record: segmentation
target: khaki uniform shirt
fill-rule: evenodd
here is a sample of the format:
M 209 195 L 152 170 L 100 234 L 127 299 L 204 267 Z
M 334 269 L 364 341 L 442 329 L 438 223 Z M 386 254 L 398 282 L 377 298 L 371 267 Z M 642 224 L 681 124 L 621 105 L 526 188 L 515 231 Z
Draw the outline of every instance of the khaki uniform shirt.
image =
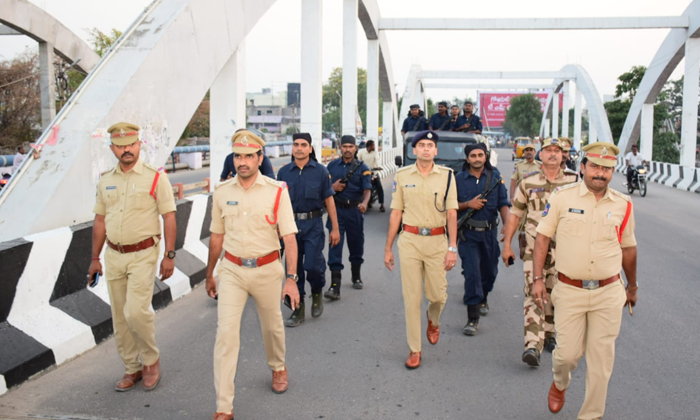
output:
M 525 232 L 533 238 L 536 238 L 536 229 L 541 218 L 543 212 L 552 192 L 558 187 L 576 182 L 577 178 L 575 174 L 567 174 L 560 169 L 554 181 L 550 183 L 544 173 L 544 171 L 541 167 L 538 172 L 532 173 L 524 178 L 519 184 L 514 196 L 511 211 L 511 213 L 519 217 L 522 222 L 525 217 Z
M 630 198 L 622 193 L 609 188 L 601 200 L 597 202 L 593 193 L 588 190 L 584 181 L 558 189 L 551 197 L 536 232 L 552 238 L 556 233 L 557 243 L 557 256 L 555 268 L 572 279 L 591 280 L 603 280 L 620 273 L 622 266 L 622 248 L 636 246 L 634 213 L 631 212 L 620 243 L 617 232 L 622 224 Z
M 512 180 L 520 181 L 524 178 L 529 174 L 536 171 L 540 170 L 542 163 L 534 159 L 532 164 L 528 163 L 527 160 L 523 159 L 514 165 L 513 173 L 511 177 Z
M 456 183 L 452 170 L 448 168 L 434 164 L 428 176 L 424 177 L 418 169 L 415 163 L 399 170 L 396 174 L 392 189 L 393 190 L 391 208 L 403 211 L 403 223 L 411 226 L 433 228 L 445 226 L 447 222 L 447 213 L 441 210 L 458 210 Z M 446 202 L 444 201 L 449 176 L 451 180 Z
M 127 245 L 136 244 L 144 240 L 161 234 L 160 215 L 176 211 L 176 207 L 172 187 L 164 171 L 160 171 L 155 190 L 155 199 L 150 193 L 159 170 L 143 162 L 139 159 L 133 168 L 125 174 L 118 163 L 114 169 L 104 173 L 98 183 L 96 201 L 93 212 L 105 216 L 106 233 L 109 241 L 115 244 Z
M 210 232 L 218 234 L 225 234 L 223 248 L 229 253 L 242 258 L 258 258 L 280 249 L 280 242 L 279 237 L 297 233 L 297 229 L 288 190 L 285 183 L 257 174 L 254 184 L 247 191 L 240 185 L 238 175 L 218 186 L 213 195 L 212 218 Z M 277 194 L 282 187 L 276 221 L 274 214 L 274 210 Z

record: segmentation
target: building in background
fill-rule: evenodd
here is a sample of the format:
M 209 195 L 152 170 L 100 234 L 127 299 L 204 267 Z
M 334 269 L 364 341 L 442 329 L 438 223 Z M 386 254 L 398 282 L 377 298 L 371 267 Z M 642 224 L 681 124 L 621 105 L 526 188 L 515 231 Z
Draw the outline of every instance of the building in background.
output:
M 247 127 L 251 127 L 264 132 L 278 134 L 290 134 L 294 132 L 298 132 L 300 123 L 300 83 L 287 83 L 287 90 L 274 93 L 271 88 L 265 88 L 260 92 L 246 94 Z

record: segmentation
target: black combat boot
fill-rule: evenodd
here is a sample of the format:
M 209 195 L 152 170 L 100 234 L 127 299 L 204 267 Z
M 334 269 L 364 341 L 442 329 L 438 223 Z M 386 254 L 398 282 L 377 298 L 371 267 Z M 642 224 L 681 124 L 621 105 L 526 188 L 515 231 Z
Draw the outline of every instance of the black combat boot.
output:
M 363 283 L 361 279 L 360 271 L 361 267 L 361 264 L 352 264 L 351 267 L 352 276 L 353 288 L 358 290 L 363 288 Z
M 535 348 L 530 348 L 525 350 L 522 356 L 522 361 L 531 367 L 535 367 L 540 366 L 540 351 Z
M 285 322 L 285 326 L 290 327 L 295 327 L 299 325 L 304 322 L 305 318 L 305 305 L 303 299 L 299 304 L 297 308 L 293 311 L 291 315 Z
M 473 336 L 477 334 L 480 315 L 479 305 L 468 305 L 467 309 L 468 313 L 468 322 L 463 329 L 463 333 L 469 336 Z
M 552 334 L 553 335 L 548 335 L 545 337 L 544 346 L 544 350 L 545 350 L 551 353 L 555 349 L 557 344 L 555 336 Z
M 489 311 L 489 307 L 486 295 L 483 300 L 478 304 L 480 315 L 480 316 L 484 316 L 488 315 Z
M 331 300 L 338 300 L 342 297 L 340 296 L 341 276 L 341 271 L 331 271 L 331 285 L 329 289 L 325 292 L 324 296 Z
M 323 302 L 320 291 L 317 293 L 312 293 L 312 308 L 311 313 L 312 317 L 316 318 L 320 317 L 323 312 Z

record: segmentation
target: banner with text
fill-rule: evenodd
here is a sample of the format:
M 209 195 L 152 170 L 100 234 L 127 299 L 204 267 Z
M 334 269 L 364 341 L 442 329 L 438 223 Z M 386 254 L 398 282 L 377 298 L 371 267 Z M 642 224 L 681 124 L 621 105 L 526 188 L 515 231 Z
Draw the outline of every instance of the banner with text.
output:
M 510 102 L 513 97 L 517 97 L 523 94 L 514 92 L 479 92 L 479 108 L 478 113 L 481 117 L 484 127 L 489 129 L 500 128 L 505 121 L 506 113 L 510 106 Z M 541 109 L 543 112 L 547 101 L 547 92 L 536 92 L 532 94 L 541 102 Z M 563 103 L 563 94 L 559 93 L 559 98 L 560 110 Z

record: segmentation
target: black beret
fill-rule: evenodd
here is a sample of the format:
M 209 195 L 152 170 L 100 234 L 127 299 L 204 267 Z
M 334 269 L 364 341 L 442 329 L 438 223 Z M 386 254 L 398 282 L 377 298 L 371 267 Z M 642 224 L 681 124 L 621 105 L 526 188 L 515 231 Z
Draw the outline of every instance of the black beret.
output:
M 472 150 L 480 149 L 484 151 L 484 153 L 488 153 L 487 146 L 483 143 L 475 143 L 477 144 L 472 144 L 465 146 L 464 151 L 466 157 L 468 157 Z
M 440 101 L 438 104 L 439 107 L 441 105 L 447 107 L 447 102 L 443 101 Z
M 351 144 L 355 145 L 356 143 L 356 138 L 350 135 L 345 135 L 341 137 L 341 145 L 344 144 Z
M 310 134 L 308 133 L 296 133 L 292 135 L 293 139 L 294 140 L 301 139 L 305 140 L 310 144 L 312 143 L 312 139 Z
M 410 109 L 420 109 L 420 105 L 416 104 L 412 104 L 414 105 L 410 105 Z
M 417 144 L 420 140 L 427 139 L 431 140 L 437 144 L 439 137 L 437 133 L 433 131 L 429 130 L 425 130 L 420 132 L 415 135 L 411 143 L 412 147 L 416 147 Z

